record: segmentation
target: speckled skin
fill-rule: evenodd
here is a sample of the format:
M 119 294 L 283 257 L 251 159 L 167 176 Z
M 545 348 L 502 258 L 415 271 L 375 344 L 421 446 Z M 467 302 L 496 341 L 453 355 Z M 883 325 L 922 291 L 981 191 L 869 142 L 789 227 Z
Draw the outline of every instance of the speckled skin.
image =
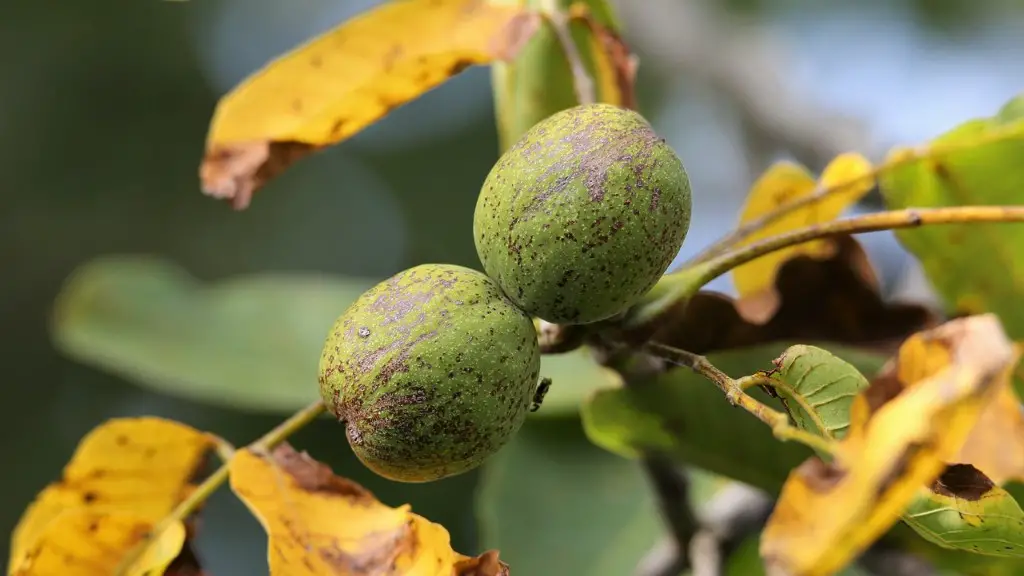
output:
M 677 155 L 637 112 L 606 104 L 592 104 L 564 110 L 535 125 L 497 161 L 483 184 L 474 215 L 474 241 L 484 269 L 514 302 L 530 314 L 554 323 L 585 324 L 607 319 L 623 311 L 654 286 L 680 250 L 690 225 L 691 193 L 688 177 Z
M 346 424 L 347 437 L 355 454 L 368 468 L 389 479 L 407 482 L 427 482 L 469 471 L 503 446 L 523 424 L 538 383 L 540 356 L 536 331 L 530 317 L 510 302 L 491 279 L 478 271 L 453 265 L 427 264 L 408 269 L 368 290 L 338 318 L 326 340 L 319 366 L 320 394 L 331 411 Z

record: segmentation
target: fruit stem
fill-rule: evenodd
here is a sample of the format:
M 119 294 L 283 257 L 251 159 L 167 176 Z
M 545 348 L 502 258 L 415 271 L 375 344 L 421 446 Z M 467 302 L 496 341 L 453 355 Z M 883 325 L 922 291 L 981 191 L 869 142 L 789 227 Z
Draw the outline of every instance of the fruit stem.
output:
M 878 212 L 809 226 L 767 238 L 745 246 L 739 247 L 692 266 L 664 276 L 651 292 L 645 303 L 641 303 L 629 323 L 635 326 L 657 321 L 659 317 L 681 302 L 686 300 L 706 284 L 741 265 L 773 252 L 813 240 L 843 235 L 943 224 L 966 223 L 1001 223 L 1024 222 L 1024 206 L 959 206 L 958 207 L 909 209 Z
M 222 485 L 229 479 L 230 460 L 224 462 L 200 484 L 173 510 L 157 524 L 143 540 L 125 556 L 115 574 L 124 575 L 141 556 L 147 546 L 156 541 L 163 532 L 173 524 L 184 520 L 195 511 Z M 259 451 L 269 451 L 292 435 L 312 422 L 327 410 L 322 401 L 318 400 L 297 412 L 244 449 Z M 227 454 L 218 442 L 218 450 L 222 455 Z
M 773 409 L 754 398 L 745 392 L 744 388 L 761 382 L 761 377 L 755 376 L 735 380 L 713 365 L 706 357 L 673 347 L 657 343 L 649 343 L 645 346 L 650 352 L 672 363 L 689 368 L 714 383 L 725 395 L 731 405 L 741 407 L 769 426 L 776 437 L 784 441 L 796 441 L 822 453 L 829 454 L 834 453 L 834 443 L 830 440 L 791 425 L 787 414 Z

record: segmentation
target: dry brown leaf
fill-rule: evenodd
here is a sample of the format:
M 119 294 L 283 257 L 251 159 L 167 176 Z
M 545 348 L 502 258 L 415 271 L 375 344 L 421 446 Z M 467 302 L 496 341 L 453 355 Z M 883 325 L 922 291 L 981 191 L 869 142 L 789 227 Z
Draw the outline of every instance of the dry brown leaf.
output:
M 492 4 L 486 0 L 392 0 L 355 17 L 277 59 L 241 83 L 219 103 L 212 120 L 199 176 L 205 193 L 217 198 L 231 199 L 236 209 L 247 207 L 254 191 L 305 155 L 349 137 L 470 66 L 512 58 L 537 27 L 539 16 L 516 6 Z
M 764 324 L 747 320 L 742 311 L 760 306 L 756 298 L 736 300 L 716 292 L 702 291 L 694 296 L 660 339 L 664 343 L 696 353 L 703 354 L 779 341 L 832 342 L 893 351 L 909 334 L 936 325 L 937 317 L 925 307 L 910 304 L 886 303 L 879 294 L 878 281 L 862 247 L 854 238 L 848 236 L 835 239 L 835 254 L 822 260 L 805 255 L 798 255 L 781 265 L 776 276 L 775 290 L 780 297 L 774 313 Z
M 472 559 L 451 550 L 449 533 L 441 526 L 412 513 L 408 504 L 393 509 L 383 504 L 359 484 L 335 475 L 329 467 L 285 444 L 275 449 L 271 457 L 263 457 L 250 450 L 237 451 L 230 465 L 231 487 L 261 522 L 269 537 L 269 562 L 271 574 L 283 576 L 367 575 L 387 572 L 392 575 L 449 576 L 456 574 L 491 576 L 507 575 L 507 568 L 491 553 Z
M 773 236 L 800 228 L 834 220 L 869 191 L 875 185 L 870 162 L 859 154 L 847 153 L 834 158 L 823 171 L 818 182 L 804 166 L 786 161 L 777 163 L 768 169 L 753 185 L 742 213 L 740 224 L 748 224 L 770 214 L 783 205 L 798 201 L 806 201 L 804 205 L 762 227 L 739 245 L 749 245 Z M 801 254 L 817 258 L 826 258 L 834 254 L 835 244 L 828 240 L 815 240 L 773 252 L 736 268 L 731 273 L 740 298 L 757 298 L 759 306 L 747 310 L 745 315 L 750 321 L 762 323 L 775 313 L 778 302 L 778 295 L 774 288 L 775 275 L 782 264 Z
M 837 446 L 834 463 L 827 464 L 813 457 L 790 475 L 762 537 L 761 552 L 773 574 L 800 576 L 826 576 L 842 568 L 894 524 L 923 485 L 933 482 L 945 470 L 945 463 L 959 453 L 983 411 L 997 398 L 1000 388 L 1007 386 L 1018 355 L 994 315 L 982 315 L 951 321 L 935 329 L 914 335 L 901 347 L 899 357 L 906 374 L 913 376 L 906 386 L 893 386 L 891 382 L 877 381 L 854 399 L 849 433 Z

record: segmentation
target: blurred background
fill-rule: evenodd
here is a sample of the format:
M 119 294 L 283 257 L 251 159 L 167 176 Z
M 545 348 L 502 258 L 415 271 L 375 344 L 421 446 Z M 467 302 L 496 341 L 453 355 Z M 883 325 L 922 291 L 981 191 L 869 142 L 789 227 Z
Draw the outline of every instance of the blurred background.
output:
M 470 233 L 475 196 L 498 152 L 488 68 L 473 68 L 344 143 L 298 164 L 261 192 L 247 211 L 239 213 L 199 193 L 197 170 L 211 113 L 219 96 L 272 57 L 378 3 L 370 0 L 128 0 L 36 2 L 21 0 L 0 7 L 0 64 L 7 80 L 0 85 L 0 164 L 5 183 L 0 217 L 3 402 L 0 406 L 0 445 L 10 466 L 0 489 L 0 524 L 8 534 L 37 491 L 56 478 L 83 434 L 110 417 L 149 414 L 174 418 L 244 445 L 281 421 L 283 413 L 197 403 L 147 390 L 112 372 L 78 363 L 57 352 L 48 332 L 53 300 L 74 268 L 100 255 L 158 255 L 205 281 L 263 272 L 327 273 L 379 279 L 418 263 L 443 261 L 478 267 Z M 749 184 L 770 162 L 782 158 L 798 159 L 817 172 L 834 154 L 855 149 L 878 162 L 892 145 L 920 143 L 971 117 L 989 115 L 1020 90 L 1024 74 L 1024 7 L 1009 0 L 807 0 L 648 0 L 618 3 L 627 41 L 641 59 L 639 92 L 642 110 L 685 160 L 694 188 L 694 221 L 681 257 L 692 255 L 734 223 Z M 292 442 L 372 490 L 388 505 L 411 503 L 415 511 L 449 528 L 457 551 L 479 552 L 473 497 L 480 475 L 475 473 L 428 485 L 395 485 L 372 476 L 351 457 L 339 426 L 323 420 L 299 434 Z M 222 490 L 206 511 L 200 555 L 216 576 L 266 573 L 263 533 L 241 504 Z M 863 237 L 889 294 L 928 299 L 928 288 L 888 233 Z M 581 436 L 577 422 L 530 421 L 526 429 L 556 428 L 573 442 Z M 616 466 L 615 457 L 597 451 L 582 466 Z M 546 490 L 571 489 L 571 475 L 550 477 Z M 281 382 L 281 386 L 316 386 L 311 382 Z M 549 444 L 553 460 L 561 448 L 553 439 Z M 712 287 L 729 292 L 727 278 Z M 572 472 L 571 457 L 557 457 Z

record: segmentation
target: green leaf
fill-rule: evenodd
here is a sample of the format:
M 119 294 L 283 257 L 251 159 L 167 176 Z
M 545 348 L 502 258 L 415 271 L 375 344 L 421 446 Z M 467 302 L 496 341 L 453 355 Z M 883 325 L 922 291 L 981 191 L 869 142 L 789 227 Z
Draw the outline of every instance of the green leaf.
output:
M 596 392 L 583 407 L 583 420 L 588 435 L 594 443 L 627 458 L 634 458 L 645 452 L 664 453 L 680 462 L 747 483 L 776 494 L 791 471 L 812 453 L 802 445 L 777 440 L 766 425 L 745 412 L 730 406 L 720 391 L 711 383 L 687 369 L 678 368 L 628 388 L 606 389 Z M 725 372 L 735 377 L 770 367 L 773 359 L 787 347 L 783 342 L 770 345 L 711 354 L 708 359 Z M 864 372 L 873 373 L 884 363 L 885 357 L 849 348 L 832 347 L 834 352 Z M 777 404 L 759 390 L 752 390 L 752 394 L 768 404 Z
M 292 412 L 317 398 L 317 367 L 323 341 L 335 319 L 362 293 L 380 280 L 312 274 L 262 274 L 239 277 L 211 284 L 201 282 L 177 265 L 157 259 L 138 257 L 106 257 L 85 265 L 73 274 L 57 299 L 52 329 L 54 341 L 64 353 L 80 361 L 113 372 L 129 380 L 167 394 L 238 410 Z M 533 418 L 576 416 L 584 397 L 610 380 L 585 349 L 542 358 L 542 374 L 555 380 L 543 407 Z
M 868 387 L 868 381 L 854 366 L 822 348 L 804 345 L 795 345 L 782 352 L 780 369 L 773 376 L 777 383 L 775 388 L 797 426 L 827 438 L 840 439 L 844 437 L 849 426 L 850 410 L 853 400 L 860 391 Z
M 949 467 L 933 486 L 923 488 L 903 514 L 903 520 L 924 538 L 942 547 L 995 556 L 1024 558 L 1024 512 L 1011 494 L 994 484 L 977 469 L 969 465 L 955 465 Z
M 515 573 L 539 576 L 573 574 L 592 576 L 620 576 L 633 573 L 636 564 L 664 533 L 650 490 L 639 466 L 608 453 L 590 444 L 580 428 L 579 420 L 530 420 L 507 446 L 485 465 L 477 505 L 481 536 L 481 549 L 496 548 Z
M 160 260 L 137 257 L 110 257 L 90 262 L 75 272 L 59 296 L 55 308 L 52 334 L 58 347 L 72 358 L 116 373 L 132 381 L 167 394 L 239 410 L 291 412 L 317 398 L 317 366 L 324 339 L 336 317 L 365 290 L 377 282 L 369 279 L 345 279 L 316 275 L 253 275 L 210 284 L 201 283 L 181 268 Z
M 889 208 L 1024 204 L 1024 94 L 1007 104 L 995 117 L 971 120 L 936 138 L 925 158 L 912 160 L 887 171 L 880 178 L 881 191 Z M 1024 338 L 1024 308 L 1019 305 L 1024 290 L 1024 226 L 1012 224 L 972 224 L 922 227 L 897 231 L 896 235 L 905 247 L 919 259 L 928 278 L 951 312 L 960 314 L 994 312 L 999 316 L 1009 336 L 1015 339 Z M 889 159 L 907 158 L 907 151 L 895 150 Z

